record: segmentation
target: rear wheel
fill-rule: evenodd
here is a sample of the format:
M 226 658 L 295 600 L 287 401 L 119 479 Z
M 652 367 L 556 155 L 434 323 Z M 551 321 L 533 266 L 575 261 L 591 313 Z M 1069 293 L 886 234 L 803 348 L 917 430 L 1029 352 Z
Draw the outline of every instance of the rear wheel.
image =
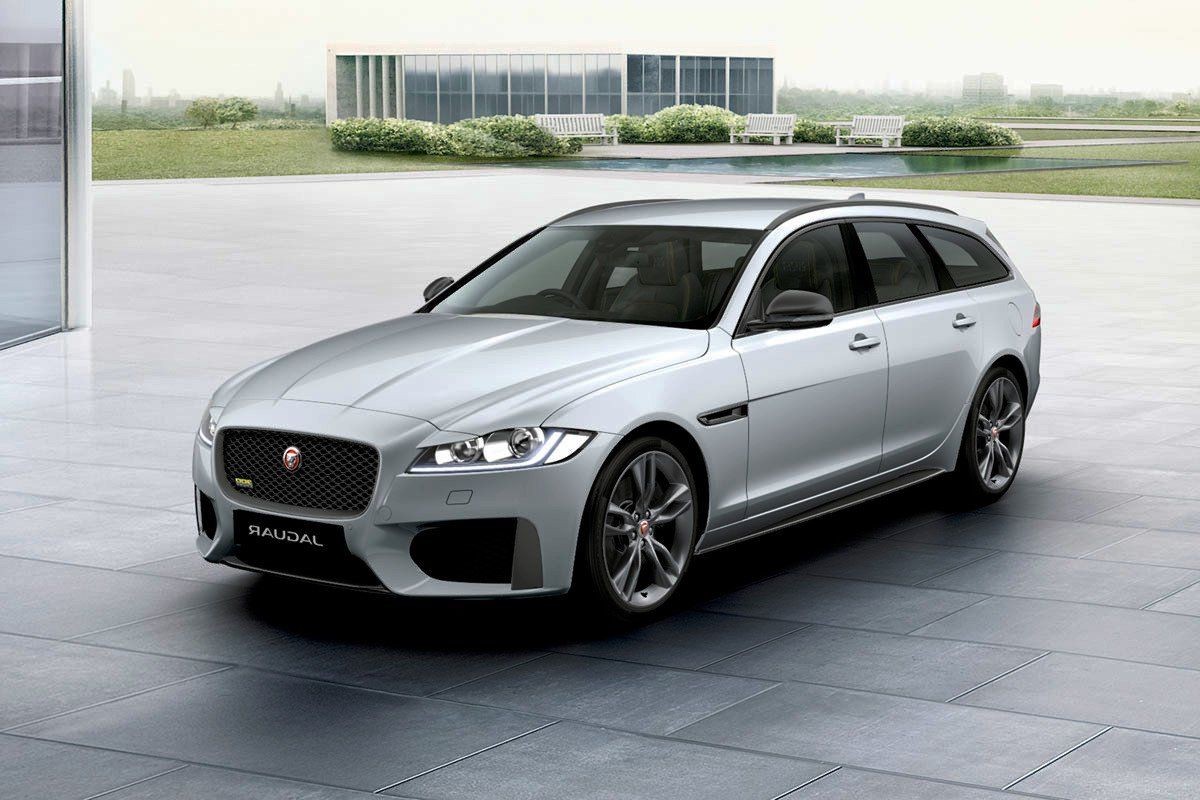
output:
M 670 442 L 656 437 L 643 437 L 622 445 L 601 471 L 592 489 L 587 506 L 576 564 L 574 592 L 591 605 L 611 617 L 626 620 L 646 619 L 667 604 L 674 595 L 689 566 L 698 531 L 698 515 L 695 478 L 685 455 Z
M 1003 496 L 1012 484 L 1020 465 L 1024 441 L 1026 399 L 1016 376 L 1008 368 L 996 367 L 987 373 L 972 401 L 954 475 L 966 501 L 975 505 L 991 503 Z

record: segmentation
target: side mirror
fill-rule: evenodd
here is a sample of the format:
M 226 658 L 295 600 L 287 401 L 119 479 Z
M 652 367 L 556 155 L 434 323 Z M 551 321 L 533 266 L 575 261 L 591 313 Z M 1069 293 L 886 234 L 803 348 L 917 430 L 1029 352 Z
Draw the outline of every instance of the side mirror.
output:
M 424 300 L 427 302 L 431 301 L 441 294 L 456 281 L 450 277 L 444 276 L 435 279 L 424 288 L 423 293 Z
M 823 295 L 813 292 L 798 290 L 784 290 L 771 301 L 765 312 L 764 319 L 748 323 L 748 329 L 756 331 L 779 329 L 798 329 L 818 327 L 830 324 L 834 316 L 834 311 L 831 301 Z

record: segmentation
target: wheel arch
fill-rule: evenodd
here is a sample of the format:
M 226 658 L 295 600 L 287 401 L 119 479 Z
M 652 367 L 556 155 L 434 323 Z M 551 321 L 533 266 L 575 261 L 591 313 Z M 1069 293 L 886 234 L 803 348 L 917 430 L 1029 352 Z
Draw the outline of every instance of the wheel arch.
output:
M 1009 369 L 1017 378 L 1027 406 L 1029 397 L 1029 377 L 1023 361 L 1015 354 L 1007 352 L 999 355 L 993 360 L 983 372 L 980 378 L 980 384 L 989 372 L 996 367 L 1003 367 Z

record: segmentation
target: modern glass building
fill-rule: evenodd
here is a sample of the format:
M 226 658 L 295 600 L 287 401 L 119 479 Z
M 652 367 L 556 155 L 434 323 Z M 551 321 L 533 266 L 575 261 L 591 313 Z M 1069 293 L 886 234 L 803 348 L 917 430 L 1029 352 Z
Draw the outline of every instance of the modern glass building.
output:
M 588 113 L 647 115 L 672 105 L 696 103 L 722 106 L 740 114 L 775 111 L 774 57 L 760 53 L 715 55 L 620 53 L 611 48 L 575 48 L 555 52 L 548 48 L 510 48 L 500 51 L 476 47 L 424 49 L 410 46 L 387 47 L 339 44 L 327 48 L 327 121 L 353 117 L 392 117 L 448 123 L 473 117 L 501 114 Z
M 0 0 L 0 348 L 75 326 L 87 325 L 90 320 L 90 218 L 88 195 L 90 180 L 90 120 L 80 0 L 33 2 L 26 0 Z

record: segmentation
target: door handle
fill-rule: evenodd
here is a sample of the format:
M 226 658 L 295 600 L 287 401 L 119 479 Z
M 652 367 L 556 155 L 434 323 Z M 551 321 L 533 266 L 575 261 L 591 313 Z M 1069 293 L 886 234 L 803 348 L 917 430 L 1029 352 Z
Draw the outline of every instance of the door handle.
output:
M 952 324 L 955 329 L 968 329 L 976 324 L 975 318 L 967 316 L 958 312 Z
M 877 346 L 881 343 L 881 339 L 874 337 L 869 337 L 861 333 L 857 333 L 849 345 L 849 349 L 853 351 L 861 351 L 868 350 Z

